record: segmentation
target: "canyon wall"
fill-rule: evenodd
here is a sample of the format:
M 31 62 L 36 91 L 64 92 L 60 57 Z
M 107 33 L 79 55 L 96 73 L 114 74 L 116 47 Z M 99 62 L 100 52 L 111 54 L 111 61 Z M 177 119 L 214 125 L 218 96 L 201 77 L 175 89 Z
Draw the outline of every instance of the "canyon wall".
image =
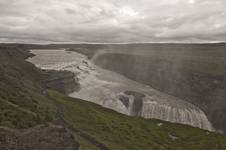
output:
M 76 77 L 74 73 L 67 71 L 61 71 L 48 70 L 42 72 L 44 72 L 48 75 L 46 79 L 44 80 L 43 81 L 46 86 L 46 88 L 52 89 L 63 93 L 65 94 L 69 94 L 75 91 L 79 91 L 80 87 L 80 85 L 77 78 Z

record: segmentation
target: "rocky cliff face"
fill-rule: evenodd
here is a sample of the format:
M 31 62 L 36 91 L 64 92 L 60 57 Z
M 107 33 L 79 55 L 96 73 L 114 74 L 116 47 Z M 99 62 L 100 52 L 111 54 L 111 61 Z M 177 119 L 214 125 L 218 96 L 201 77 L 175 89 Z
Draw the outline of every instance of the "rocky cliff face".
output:
M 47 88 L 55 90 L 61 92 L 65 94 L 69 94 L 73 92 L 81 90 L 80 89 L 80 85 L 77 78 L 74 73 L 67 71 L 55 71 L 51 70 L 53 71 L 45 71 L 45 73 L 49 76 L 43 81 Z
M 147 84 L 154 88 L 164 92 L 178 97 L 189 102 L 194 104 L 202 109 L 207 115 L 209 119 L 213 124 L 216 129 L 221 130 L 226 130 L 226 118 L 224 114 L 226 113 L 226 90 L 225 69 L 224 62 L 207 57 L 195 59 L 193 59 L 197 57 L 186 58 L 189 57 L 185 55 L 181 56 L 174 55 L 173 57 L 169 55 L 168 57 L 163 54 L 151 56 L 145 57 L 147 56 L 124 54 L 116 54 L 109 53 L 101 55 L 95 59 L 95 63 L 103 68 L 111 70 L 119 73 L 124 75 L 129 78 L 142 83 Z

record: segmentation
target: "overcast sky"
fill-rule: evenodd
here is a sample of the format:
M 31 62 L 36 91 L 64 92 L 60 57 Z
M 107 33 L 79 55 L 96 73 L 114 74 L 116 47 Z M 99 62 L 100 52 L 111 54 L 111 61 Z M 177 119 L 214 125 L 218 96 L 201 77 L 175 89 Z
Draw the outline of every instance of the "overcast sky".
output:
M 76 43 L 83 42 L 106 43 L 151 42 L 203 42 L 226 41 L 226 0 L 0 0 L 0 42 L 13 42 L 36 43 L 51 43 L 64 42 Z

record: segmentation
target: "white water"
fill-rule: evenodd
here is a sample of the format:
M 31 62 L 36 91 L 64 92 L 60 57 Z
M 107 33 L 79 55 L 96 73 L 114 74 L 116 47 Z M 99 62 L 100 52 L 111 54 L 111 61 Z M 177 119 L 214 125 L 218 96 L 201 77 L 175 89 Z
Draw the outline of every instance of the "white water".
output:
M 28 61 L 32 62 L 38 67 L 44 69 L 63 70 L 67 70 L 75 73 L 78 78 L 81 85 L 81 91 L 72 93 L 69 96 L 82 99 L 93 102 L 107 108 L 109 108 L 121 113 L 128 115 L 133 115 L 132 108 L 134 100 L 134 96 L 124 94 L 124 91 L 134 91 L 145 94 L 145 98 L 143 98 L 143 103 L 142 107 L 140 111 L 140 116 L 146 118 L 152 118 L 178 123 L 185 124 L 200 128 L 209 130 L 213 130 L 213 129 L 204 112 L 197 107 L 189 103 L 172 96 L 166 94 L 158 91 L 146 85 L 138 83 L 134 81 L 130 80 L 123 76 L 113 72 L 105 70 L 95 65 L 86 58 L 86 56 L 73 52 L 70 53 L 63 50 L 31 50 L 36 56 L 28 59 Z M 123 95 L 129 99 L 129 104 L 127 108 L 118 98 Z

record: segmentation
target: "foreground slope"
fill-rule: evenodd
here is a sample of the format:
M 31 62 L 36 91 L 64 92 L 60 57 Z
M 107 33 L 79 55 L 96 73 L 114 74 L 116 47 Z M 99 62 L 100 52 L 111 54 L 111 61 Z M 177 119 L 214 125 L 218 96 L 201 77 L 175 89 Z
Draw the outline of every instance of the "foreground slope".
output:
M 23 149 L 27 150 L 32 149 L 48 150 L 79 149 L 89 149 L 94 150 L 98 149 L 105 150 L 155 150 L 159 149 L 166 150 L 173 149 L 204 150 L 222 150 L 226 149 L 226 135 L 214 133 L 192 127 L 155 120 L 147 120 L 139 118 L 131 117 L 126 116 L 82 100 L 70 98 L 63 94 L 53 91 L 47 90 L 43 82 L 48 76 L 46 73 L 38 69 L 33 65 L 23 60 L 31 55 L 26 51 L 14 48 L 1 47 L 0 56 L 0 79 L 0 100 L 1 104 L 0 111 L 0 149 Z M 43 144 L 38 144 L 41 140 Z
M 146 120 L 141 118 L 129 117 L 104 108 L 100 106 L 81 100 L 70 98 L 58 93 L 54 92 L 49 92 L 50 97 L 56 100 L 62 108 L 62 112 L 66 121 L 73 127 L 90 135 L 97 140 L 100 141 L 109 147 L 109 149 L 118 150 L 155 150 L 160 149 L 164 150 L 170 149 L 174 150 L 178 149 L 189 150 L 197 150 L 206 149 L 204 150 L 222 149 L 222 150 L 226 148 L 226 139 L 225 135 L 213 133 L 188 126 L 176 124 L 165 122 L 158 120 Z

